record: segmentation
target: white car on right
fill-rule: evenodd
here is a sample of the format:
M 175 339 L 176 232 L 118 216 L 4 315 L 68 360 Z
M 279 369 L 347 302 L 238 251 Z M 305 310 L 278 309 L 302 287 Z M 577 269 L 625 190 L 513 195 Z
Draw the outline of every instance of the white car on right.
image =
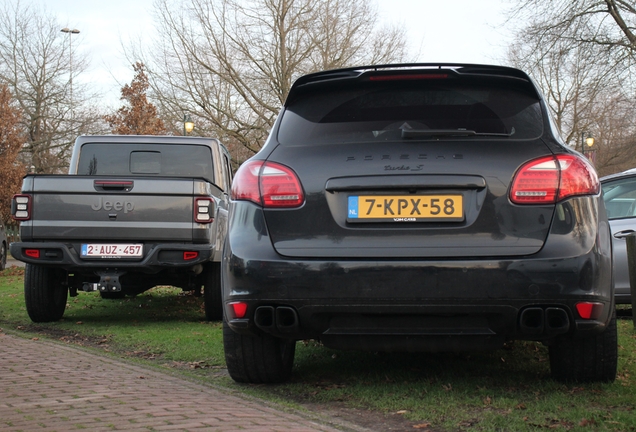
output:
M 614 271 L 615 299 L 617 304 L 631 304 L 631 298 L 630 281 L 627 255 L 626 236 L 636 232 L 636 167 L 626 171 L 606 176 L 600 179 L 602 187 L 604 201 L 609 221 L 612 237 Z

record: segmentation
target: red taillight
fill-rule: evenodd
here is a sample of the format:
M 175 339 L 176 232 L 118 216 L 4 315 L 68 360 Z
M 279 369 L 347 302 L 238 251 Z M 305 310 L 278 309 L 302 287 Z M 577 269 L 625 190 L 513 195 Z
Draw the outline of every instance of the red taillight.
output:
M 24 255 L 31 258 L 39 259 L 40 257 L 40 250 L 38 249 L 24 249 L 23 252 Z
M 260 178 L 260 183 L 261 195 L 264 207 L 299 207 L 304 201 L 304 196 L 301 185 L 295 173 L 289 168 L 282 165 L 266 162 L 261 171 Z
M 261 205 L 263 204 L 260 197 L 259 182 L 259 174 L 264 161 L 248 161 L 241 165 L 237 171 L 232 183 L 231 196 L 233 200 L 249 200 Z
M 244 318 L 246 314 L 247 310 L 247 303 L 241 302 L 231 302 L 233 303 L 229 303 L 229 305 L 232 309 L 233 314 L 235 319 L 236 318 Z
M 533 160 L 525 164 L 519 169 L 514 177 L 510 191 L 510 200 L 517 204 L 546 204 L 558 202 L 568 197 L 580 195 L 593 195 L 599 192 L 600 184 L 596 172 L 586 159 L 572 154 L 560 154 L 553 156 L 548 156 Z
M 283 165 L 271 162 L 257 161 L 248 161 L 238 169 L 232 185 L 232 200 L 248 200 L 268 208 L 292 208 L 301 206 L 304 202 L 304 194 L 299 179 L 292 169 Z
M 31 219 L 31 195 L 17 194 L 13 196 L 11 210 L 11 215 L 14 220 L 23 221 Z
M 598 319 L 601 315 L 605 306 L 601 303 L 593 302 L 580 302 L 575 305 L 578 313 L 581 318 L 586 319 Z

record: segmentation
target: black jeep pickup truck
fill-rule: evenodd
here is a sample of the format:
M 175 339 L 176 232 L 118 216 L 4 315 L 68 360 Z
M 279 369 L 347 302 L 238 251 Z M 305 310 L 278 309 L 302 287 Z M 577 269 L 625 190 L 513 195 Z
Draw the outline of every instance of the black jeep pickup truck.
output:
M 216 139 L 198 137 L 109 135 L 105 136 L 82 136 L 76 139 L 68 175 L 26 175 L 21 193 L 13 197 L 12 217 L 20 222 L 21 242 L 11 243 L 10 250 L 13 257 L 26 263 L 25 294 L 27 312 L 34 322 L 57 321 L 63 316 L 68 294 L 75 297 L 79 291 L 98 291 L 103 298 L 115 298 L 138 294 L 158 285 L 170 285 L 199 293 L 204 288 L 206 318 L 210 320 L 220 319 L 222 315 L 220 284 L 220 261 L 227 228 L 228 195 L 231 183 L 230 155 L 225 147 Z

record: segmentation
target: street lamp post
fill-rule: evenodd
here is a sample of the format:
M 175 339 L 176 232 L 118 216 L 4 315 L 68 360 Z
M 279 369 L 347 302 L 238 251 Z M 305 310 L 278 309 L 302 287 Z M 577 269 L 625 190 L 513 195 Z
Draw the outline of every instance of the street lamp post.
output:
M 590 161 L 594 162 L 594 156 L 595 150 L 594 148 L 595 138 L 585 131 L 581 132 L 581 142 L 582 152 Z
M 61 28 L 61 32 L 68 34 L 69 38 L 69 74 L 70 96 L 71 118 L 71 123 L 74 118 L 73 93 L 73 88 L 72 75 L 73 71 L 72 50 L 72 35 L 81 33 L 78 29 L 70 29 L 66 27 L 62 29 Z
M 183 135 L 186 136 L 193 131 L 194 127 L 194 123 L 191 119 L 191 118 L 188 114 L 184 114 L 184 121 L 183 119 L 184 125 L 184 131 Z

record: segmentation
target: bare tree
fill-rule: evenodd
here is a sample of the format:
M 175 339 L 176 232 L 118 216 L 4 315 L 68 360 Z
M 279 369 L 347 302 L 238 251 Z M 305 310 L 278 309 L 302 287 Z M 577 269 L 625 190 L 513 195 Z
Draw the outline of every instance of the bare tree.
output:
M 590 131 L 595 120 L 596 111 L 600 108 L 597 100 L 602 94 L 621 92 L 615 64 L 609 64 L 606 57 L 588 45 L 572 45 L 568 40 L 559 40 L 547 51 L 537 41 L 523 38 L 512 45 L 509 51 L 508 59 L 511 64 L 524 70 L 530 74 L 541 88 L 548 102 L 557 125 L 563 134 L 564 140 L 573 147 L 582 150 L 578 139 L 583 131 Z
M 119 108 L 115 114 L 104 117 L 112 129 L 112 133 L 117 134 L 154 135 L 166 134 L 166 129 L 164 123 L 157 115 L 157 109 L 153 104 L 148 101 L 146 93 L 149 87 L 148 78 L 145 72 L 145 67 L 143 63 L 138 62 L 132 67 L 136 73 L 130 85 L 126 84 L 121 90 L 121 99 L 127 104 Z
M 179 3 L 165 0 L 157 0 L 156 7 L 158 31 L 161 37 L 157 42 L 151 59 L 146 60 L 151 78 L 150 84 L 162 111 L 177 121 L 187 112 L 196 120 L 198 129 L 217 135 L 230 147 L 235 159 L 242 161 L 260 149 L 294 80 L 305 73 L 347 66 L 403 61 L 406 55 L 404 31 L 397 28 L 377 28 L 377 13 L 368 0 L 256 0 L 183 0 Z
M 595 115 L 593 129 L 596 140 L 597 151 L 595 164 L 600 175 L 605 175 L 626 170 L 636 166 L 636 119 L 634 115 L 636 104 L 633 98 L 628 97 L 623 93 L 605 93 L 596 99 L 597 110 Z
M 26 172 L 26 168 L 18 160 L 18 154 L 24 141 L 24 134 L 19 125 L 21 114 L 6 84 L 0 86 L 0 174 L 0 216 L 5 223 L 9 221 L 10 211 L 10 204 L 12 195 L 20 192 L 22 178 Z
M 538 83 L 546 97 L 554 118 L 566 142 L 579 151 L 583 150 L 582 137 L 586 132 L 596 137 L 596 169 L 603 175 L 634 165 L 636 154 L 633 146 L 636 130 L 631 119 L 636 100 L 636 95 L 632 90 L 632 67 L 636 47 L 632 32 L 636 17 L 636 11 L 628 2 L 609 0 L 557 0 L 550 2 L 535 0 L 518 0 L 511 16 L 524 19 L 517 21 L 524 24 L 517 27 L 516 39 L 509 51 L 508 59 L 510 63 L 529 72 Z
M 636 53 L 636 7 L 632 1 L 622 0 L 517 0 L 512 8 L 514 17 L 530 24 L 521 29 L 528 38 L 536 40 L 549 50 L 558 40 L 566 40 L 574 44 L 590 44 L 615 53 L 620 57 L 634 57 Z
M 23 148 L 23 159 L 38 172 L 56 172 L 67 165 L 69 152 L 75 137 L 93 125 L 95 117 L 91 110 L 83 107 L 87 96 L 84 86 L 77 82 L 77 77 L 87 68 L 86 58 L 78 54 L 75 44 L 71 53 L 71 44 L 61 31 L 62 27 L 52 16 L 32 5 L 25 6 L 18 2 L 5 2 L 0 12 L 0 79 L 8 85 L 19 104 L 22 114 L 22 123 L 26 132 L 26 142 Z M 73 86 L 71 99 L 71 82 Z M 73 60 L 71 69 L 71 55 Z

